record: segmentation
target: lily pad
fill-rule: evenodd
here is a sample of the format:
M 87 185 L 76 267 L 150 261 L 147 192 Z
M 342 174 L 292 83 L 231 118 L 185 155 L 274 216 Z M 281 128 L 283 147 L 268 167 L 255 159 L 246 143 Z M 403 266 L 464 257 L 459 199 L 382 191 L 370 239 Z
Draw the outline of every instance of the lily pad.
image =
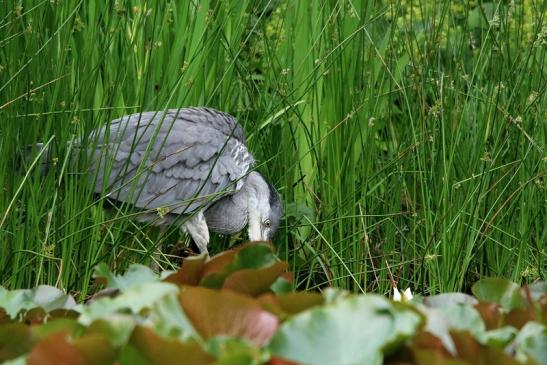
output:
M 529 285 L 527 288 L 529 290 L 531 297 L 532 301 L 538 301 L 542 298 L 546 296 L 547 296 L 547 281 L 540 281 L 542 282 L 537 282 Z M 522 289 L 526 291 L 526 288 Z
M 225 290 L 220 291 L 199 287 L 185 287 L 179 295 L 179 299 L 185 313 L 201 336 L 207 340 L 217 336 L 232 336 L 242 338 L 258 345 L 263 345 L 269 341 L 278 327 L 278 319 L 272 314 L 263 309 L 257 300 L 248 297 L 237 293 Z
M 29 326 L 19 323 L 8 323 L 6 324 L 0 325 L 0 362 L 2 362 L 16 358 L 29 352 L 33 345 L 34 341 L 32 332 Z
M 516 350 L 516 358 L 522 361 L 525 361 L 530 358 L 542 365 L 547 365 L 547 326 L 533 321 L 527 323 L 517 335 L 514 346 Z
M 267 358 L 267 354 L 259 348 L 248 342 L 237 338 L 221 336 L 209 340 L 206 345 L 207 350 L 217 358 L 215 365 L 254 365 L 263 364 Z
M 169 282 L 180 285 L 198 285 L 203 275 L 204 270 L 207 257 L 206 253 L 201 255 L 189 257 L 185 258 L 179 270 L 176 272 L 168 276 L 164 281 Z
M 149 314 L 149 321 L 154 324 L 154 328 L 157 334 L 167 337 L 177 338 L 182 341 L 186 341 L 192 338 L 197 339 L 200 337 L 190 320 L 183 311 L 178 298 L 178 293 L 171 295 L 171 294 L 164 297 L 155 304 Z
M 106 288 L 118 289 L 123 291 L 140 284 L 157 281 L 159 280 L 158 275 L 153 272 L 149 267 L 133 263 L 123 275 L 117 275 L 113 274 L 105 263 L 101 263 L 95 267 L 94 277 L 96 281 L 106 284 Z
M 280 275 L 286 271 L 288 266 L 286 262 L 277 262 L 267 267 L 255 269 L 245 269 L 233 272 L 225 278 L 222 288 L 232 290 L 252 296 L 256 296 L 269 291 L 271 286 L 277 279 Z
M 176 339 L 167 338 L 157 335 L 152 329 L 141 326 L 137 326 L 131 336 L 128 347 L 129 347 L 122 356 L 122 363 L 132 365 L 136 363 L 140 364 L 163 365 L 178 363 L 183 363 L 189 365 L 206 365 L 214 362 L 214 358 L 202 349 L 200 345 L 194 341 L 182 342 Z
M 472 292 L 479 301 L 484 302 L 491 302 L 499 304 L 504 310 L 509 311 L 513 309 L 519 309 L 524 307 L 524 302 L 520 287 L 516 284 L 506 279 L 500 278 L 487 278 L 479 281 L 472 286 Z
M 151 282 L 133 286 L 114 298 L 105 297 L 93 302 L 82 309 L 82 313 L 79 318 L 79 322 L 87 325 L 97 319 L 109 316 L 109 315 L 126 311 L 133 314 L 137 314 L 144 309 L 149 309 L 164 297 L 170 294 L 175 294 L 179 291 L 178 287 L 170 283 L 158 282 Z
M 473 305 L 478 304 L 478 300 L 472 296 L 462 293 L 444 293 L 424 298 L 423 303 L 429 307 L 438 308 L 444 307 L 448 305 L 460 304 Z
M 276 281 L 278 277 L 286 271 L 286 263 L 281 263 L 274 254 L 271 244 L 256 242 L 242 245 L 217 255 L 208 260 L 206 256 L 202 255 L 185 259 L 177 272 L 168 276 L 165 281 L 181 285 L 203 286 L 218 289 L 225 287 L 252 295 L 257 295 L 267 290 Z
M 84 335 L 100 335 L 109 339 L 113 346 L 118 348 L 124 346 L 128 341 L 132 332 L 136 325 L 136 321 L 132 316 L 120 314 L 115 314 L 93 321 L 84 331 Z
M 342 365 L 371 364 L 381 364 L 383 357 L 383 349 L 390 345 L 410 337 L 422 323 L 422 317 L 414 311 L 403 305 L 394 305 L 386 298 L 374 295 L 352 296 L 337 301 L 331 305 L 322 307 L 317 307 L 303 312 L 284 322 L 272 340 L 269 347 L 273 354 L 282 358 L 299 363 L 319 365 L 335 364 Z
M 216 256 L 207 263 L 203 271 L 203 276 L 200 282 L 201 286 L 218 289 L 222 287 L 227 277 L 233 273 L 241 270 L 250 269 L 261 269 L 269 267 L 279 262 L 273 252 L 272 245 L 265 243 L 249 243 L 225 254 Z
M 266 309 L 275 314 L 280 318 L 285 318 L 316 306 L 318 306 L 324 303 L 324 299 L 321 294 L 309 292 L 296 292 L 294 293 L 290 293 L 278 296 L 271 294 L 266 294 L 260 297 L 259 300 Z
M 476 337 L 481 339 L 486 331 L 486 327 L 479 312 L 474 307 L 463 304 L 455 304 L 437 308 L 438 309 L 443 312 L 446 317 L 450 330 L 460 331 L 461 332 L 468 331 Z
M 36 344 L 29 356 L 27 364 L 32 365 L 53 365 L 57 364 L 76 365 L 104 365 L 113 364 L 116 357 L 116 353 L 109 341 L 103 337 L 98 335 L 86 336 L 71 341 L 67 332 L 61 331 L 50 335 Z
M 3 308 L 9 317 L 14 318 L 18 313 L 35 308 L 42 308 L 47 312 L 57 309 L 73 309 L 77 306 L 73 297 L 54 287 L 45 285 L 40 285 L 32 289 L 21 289 L 9 291 L 0 286 L 0 308 Z

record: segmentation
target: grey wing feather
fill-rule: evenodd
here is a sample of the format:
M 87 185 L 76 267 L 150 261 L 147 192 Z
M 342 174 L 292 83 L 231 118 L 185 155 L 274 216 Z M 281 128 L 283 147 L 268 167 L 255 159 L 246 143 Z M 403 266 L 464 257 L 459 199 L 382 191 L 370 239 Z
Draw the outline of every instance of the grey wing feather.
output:
M 107 126 L 100 128 L 91 135 L 91 141 L 96 141 L 95 146 L 90 149 L 92 168 L 96 173 L 94 191 L 99 192 L 105 191 L 112 198 L 132 204 L 139 208 L 147 209 L 168 208 L 171 213 L 190 213 L 240 189 L 244 178 L 254 163 L 254 159 L 246 147 L 243 130 L 234 118 L 225 113 L 207 108 L 188 108 L 128 115 L 113 121 Z

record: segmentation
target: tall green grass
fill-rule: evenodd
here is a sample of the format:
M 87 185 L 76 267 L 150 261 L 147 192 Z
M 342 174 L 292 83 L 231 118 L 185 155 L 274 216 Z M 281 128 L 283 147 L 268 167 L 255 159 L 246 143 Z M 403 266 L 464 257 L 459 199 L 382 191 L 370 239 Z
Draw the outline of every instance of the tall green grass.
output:
M 545 278 L 547 201 L 545 190 L 546 84 L 546 2 L 530 0 L 510 2 L 368 1 L 284 1 L 278 0 L 85 2 L 81 1 L 7 1 L 0 2 L 0 188 L 0 272 L 2 285 L 14 288 L 47 283 L 87 295 L 93 266 L 104 260 L 119 270 L 132 262 L 149 262 L 156 246 L 162 244 L 166 253 L 159 264 L 177 263 L 165 247 L 181 238 L 176 228 L 165 232 L 128 220 L 124 211 L 107 214 L 85 186 L 85 162 L 72 163 L 70 140 L 86 138 L 93 128 L 122 115 L 140 111 L 206 105 L 230 112 L 242 122 L 259 167 L 281 191 L 285 204 L 286 219 L 275 240 L 280 255 L 292 262 L 296 286 L 311 288 L 335 285 L 355 290 L 387 292 L 393 284 L 427 293 L 465 289 L 480 276 L 504 276 L 519 282 Z M 17 158 L 23 146 L 49 140 L 55 165 L 46 176 Z M 215 236 L 211 245 L 213 253 L 237 241 Z

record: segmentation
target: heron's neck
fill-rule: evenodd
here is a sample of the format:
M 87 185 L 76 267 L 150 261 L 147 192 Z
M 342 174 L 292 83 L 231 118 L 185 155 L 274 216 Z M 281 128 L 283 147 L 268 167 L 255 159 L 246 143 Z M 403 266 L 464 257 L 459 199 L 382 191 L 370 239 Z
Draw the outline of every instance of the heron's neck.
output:
M 204 214 L 208 227 L 211 231 L 223 234 L 232 234 L 240 231 L 248 224 L 248 215 L 247 204 L 240 194 L 241 190 L 235 194 L 222 198 L 216 202 L 204 212 Z
M 241 189 L 234 195 L 234 199 L 241 200 L 241 204 L 246 206 L 247 211 L 251 216 L 254 211 L 258 210 L 260 206 L 267 202 L 270 193 L 268 184 L 264 177 L 260 173 L 253 171 L 247 176 Z
M 269 188 L 268 184 L 265 179 L 259 172 L 253 171 L 246 177 L 244 185 L 240 191 L 245 190 L 244 195 L 249 198 L 249 206 L 252 207 L 253 203 L 261 197 L 269 197 Z
M 245 180 L 245 182 L 239 191 L 218 201 L 205 211 L 204 213 L 209 229 L 215 232 L 226 234 L 231 234 L 241 231 L 248 223 L 251 225 L 252 221 L 256 221 L 255 216 L 259 216 L 258 207 L 260 202 L 259 197 L 268 197 L 269 191 L 268 184 L 260 174 L 256 172 L 251 172 Z M 249 230 L 253 229 L 250 225 Z
M 248 228 L 249 240 L 253 241 L 264 240 L 262 232 L 261 223 L 262 217 L 266 216 L 265 209 L 269 203 L 268 201 L 270 193 L 269 185 L 263 176 L 260 173 L 252 171 L 247 177 L 242 190 L 245 189 L 244 193 L 247 202 L 248 222 Z

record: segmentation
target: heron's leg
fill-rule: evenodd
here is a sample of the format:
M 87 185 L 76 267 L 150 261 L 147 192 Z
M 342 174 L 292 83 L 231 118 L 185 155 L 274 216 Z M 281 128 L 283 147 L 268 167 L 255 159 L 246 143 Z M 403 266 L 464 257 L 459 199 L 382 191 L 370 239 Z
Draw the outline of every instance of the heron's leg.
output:
M 187 221 L 184 225 L 184 227 L 191 236 L 201 253 L 208 252 L 207 246 L 209 241 L 209 232 L 208 228 L 203 212 L 199 212 Z

